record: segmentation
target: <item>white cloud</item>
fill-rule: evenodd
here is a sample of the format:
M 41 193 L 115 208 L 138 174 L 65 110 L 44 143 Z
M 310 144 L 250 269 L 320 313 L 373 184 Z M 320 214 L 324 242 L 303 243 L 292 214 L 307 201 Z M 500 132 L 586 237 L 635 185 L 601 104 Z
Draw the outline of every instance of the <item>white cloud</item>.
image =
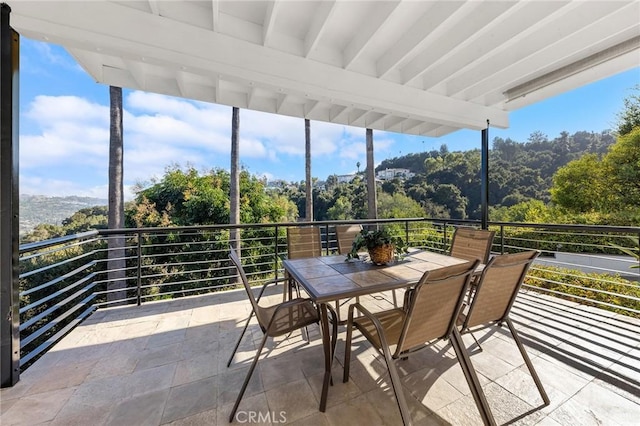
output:
M 168 165 L 191 165 L 202 170 L 220 167 L 229 169 L 231 111 L 229 107 L 135 91 L 127 94 L 124 100 L 124 178 L 127 185 L 162 177 Z M 106 182 L 108 167 L 109 133 L 109 107 L 77 96 L 37 96 L 25 110 L 20 145 L 20 166 L 23 174 L 28 177 L 31 171 L 55 168 L 59 171 L 52 181 L 26 181 L 23 187 L 31 192 L 40 184 L 47 193 L 55 191 L 60 194 L 83 194 L 101 191 L 95 182 Z M 270 177 L 297 180 L 302 179 L 305 146 L 304 119 L 245 110 L 240 110 L 240 162 L 253 173 Z M 318 177 L 344 168 L 353 169 L 357 161 L 365 162 L 365 129 L 313 121 L 311 125 L 313 174 Z M 394 142 L 383 133 L 376 133 L 376 152 L 382 152 Z M 92 176 L 82 175 L 78 168 L 91 169 Z
M 108 196 L 108 184 L 88 187 L 82 182 L 43 178 L 24 174 L 20 176 L 20 193 L 24 194 L 54 196 L 70 196 L 72 195 L 105 199 L 106 200 Z M 130 185 L 124 186 L 124 197 L 126 201 L 132 200 L 135 196 Z

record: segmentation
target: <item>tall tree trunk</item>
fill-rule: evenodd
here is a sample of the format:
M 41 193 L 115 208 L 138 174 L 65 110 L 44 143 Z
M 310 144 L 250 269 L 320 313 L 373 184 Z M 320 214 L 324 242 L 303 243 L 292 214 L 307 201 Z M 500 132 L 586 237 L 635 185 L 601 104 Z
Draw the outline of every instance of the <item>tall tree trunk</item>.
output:
M 305 165 L 306 187 L 306 221 L 313 222 L 313 190 L 311 172 L 311 144 L 310 123 L 310 119 L 305 119 Z
M 110 98 L 110 132 L 109 155 L 108 222 L 109 229 L 119 229 L 124 228 L 123 174 L 123 121 L 122 88 L 110 86 L 109 90 Z M 126 297 L 126 283 L 125 238 L 122 234 L 109 237 L 108 244 L 108 291 L 107 301 L 123 301 Z
M 239 171 L 239 108 L 233 106 L 232 113 L 231 150 L 230 181 L 230 225 L 240 224 L 240 216 Z M 240 257 L 240 234 L 239 229 L 230 229 L 230 244 L 237 252 Z
M 366 158 L 367 162 L 366 169 L 367 189 L 368 209 L 368 219 L 377 219 L 377 200 L 376 191 L 375 172 L 373 138 L 373 133 L 372 129 L 366 129 Z

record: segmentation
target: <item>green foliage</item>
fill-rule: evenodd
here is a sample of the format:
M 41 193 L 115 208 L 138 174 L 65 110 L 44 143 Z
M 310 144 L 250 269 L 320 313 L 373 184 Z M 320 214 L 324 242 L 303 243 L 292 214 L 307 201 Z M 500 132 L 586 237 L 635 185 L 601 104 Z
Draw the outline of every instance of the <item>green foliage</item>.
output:
M 562 297 L 572 301 L 590 305 L 640 319 L 640 315 L 614 307 L 621 306 L 640 311 L 640 286 L 620 277 L 607 274 L 587 273 L 576 270 L 546 266 L 534 266 L 529 271 L 525 284 L 570 295 Z M 583 300 L 586 299 L 603 303 L 605 304 L 600 304 Z
M 509 207 L 490 208 L 490 216 L 493 221 L 531 223 L 554 223 L 555 211 L 540 200 L 530 200 L 528 201 L 522 202 Z
M 127 226 L 166 226 L 175 225 L 179 226 L 229 223 L 230 208 L 229 193 L 230 173 L 222 169 L 212 170 L 202 174 L 192 168 L 183 170 L 175 166 L 167 170 L 163 178 L 147 188 L 142 189 L 137 193 L 136 203 L 127 210 Z M 242 223 L 259 223 L 295 220 L 297 216 L 296 205 L 277 192 L 265 191 L 264 184 L 261 180 L 243 170 L 240 174 L 240 215 Z
M 619 138 L 617 142 L 611 146 L 607 154 L 601 160 L 595 155 L 587 155 L 579 159 L 572 161 L 558 171 L 554 178 L 554 185 L 551 191 L 553 202 L 571 213 L 578 214 L 594 212 L 604 215 L 615 213 L 620 216 L 640 214 L 640 126 Z
M 640 206 L 640 125 L 627 133 L 619 137 L 617 142 L 611 148 L 603 160 L 603 164 L 609 179 L 610 186 L 609 191 L 613 194 L 614 198 L 612 202 L 614 208 L 625 208 L 631 206 Z
M 407 252 L 407 248 L 402 239 L 393 233 L 389 227 L 382 227 L 375 230 L 369 230 L 363 229 L 355 238 L 352 244 L 352 249 L 347 255 L 347 260 L 352 259 L 358 259 L 359 257 L 358 251 L 359 251 L 365 248 L 369 250 L 380 246 L 393 245 L 395 251 L 396 257 L 401 256 Z
M 378 196 L 378 216 L 381 218 L 409 218 L 422 217 L 424 216 L 424 212 L 420 204 L 404 194 L 398 193 L 391 195 L 385 192 L 381 192 Z
M 94 229 L 103 229 L 107 228 L 108 221 L 107 212 L 107 206 L 96 206 L 81 209 L 62 221 L 62 225 L 39 224 L 30 232 L 24 235 L 21 239 L 21 243 L 35 242 L 83 232 Z
M 327 215 L 328 219 L 333 220 L 347 220 L 352 218 L 352 204 L 350 200 L 345 196 L 340 196 L 335 202 L 327 211 Z
M 571 211 L 576 212 L 586 212 L 603 209 L 609 204 L 606 193 L 609 193 L 605 170 L 601 161 L 596 154 L 588 154 L 576 160 L 572 161 L 565 166 L 559 169 L 553 178 L 553 186 L 551 189 L 551 198 L 554 203 Z
M 633 236 L 629 236 L 627 237 L 635 247 L 634 249 L 625 247 L 615 244 L 610 244 L 614 247 L 618 249 L 622 252 L 637 259 L 640 259 L 640 238 Z M 631 266 L 631 268 L 640 268 L 640 265 L 636 264 Z
M 616 132 L 619 136 L 623 136 L 629 133 L 634 129 L 640 127 L 640 85 L 636 85 L 633 89 L 634 93 L 623 100 L 624 106 L 623 110 L 617 114 L 617 119 Z

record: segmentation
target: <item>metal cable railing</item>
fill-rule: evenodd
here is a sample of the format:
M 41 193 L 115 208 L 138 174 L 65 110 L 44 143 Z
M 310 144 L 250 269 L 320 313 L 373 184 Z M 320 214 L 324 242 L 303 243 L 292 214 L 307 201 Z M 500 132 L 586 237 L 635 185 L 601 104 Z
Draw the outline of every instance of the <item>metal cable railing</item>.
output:
M 232 288 L 236 285 L 236 276 L 227 259 L 230 225 L 203 226 L 92 231 L 50 240 L 22 245 L 20 249 L 20 306 L 21 364 L 23 368 L 47 350 L 77 324 L 98 308 L 201 294 Z M 640 269 L 631 269 L 639 260 L 622 256 L 612 244 L 624 245 L 626 236 L 640 236 L 640 228 L 573 225 L 554 225 L 507 223 L 493 223 L 489 226 L 497 231 L 492 250 L 494 254 L 534 249 L 540 250 L 541 254 L 525 282 L 525 288 L 635 316 L 640 316 Z M 312 222 L 321 229 L 323 254 L 337 253 L 335 225 L 357 223 L 366 227 L 379 225 L 388 226 L 410 246 L 447 253 L 455 225 L 478 226 L 478 222 L 437 219 L 414 218 L 400 219 Z M 240 229 L 242 259 L 250 279 L 257 283 L 283 280 L 282 260 L 286 255 L 286 227 L 303 226 L 308 223 L 277 223 L 233 226 Z M 621 261 L 614 265 L 611 258 Z

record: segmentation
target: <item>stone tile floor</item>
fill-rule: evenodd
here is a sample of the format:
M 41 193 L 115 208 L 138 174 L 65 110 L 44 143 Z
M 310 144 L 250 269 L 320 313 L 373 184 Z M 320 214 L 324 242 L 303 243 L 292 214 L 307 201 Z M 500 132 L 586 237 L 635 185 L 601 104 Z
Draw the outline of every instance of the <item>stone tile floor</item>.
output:
M 230 369 L 225 364 L 250 309 L 244 291 L 227 292 L 97 311 L 21 375 L 18 385 L 0 391 L 1 425 L 206 425 L 227 424 L 227 418 L 262 334 L 256 324 L 251 326 Z M 484 350 L 479 352 L 469 336 L 464 337 L 496 420 L 499 424 L 548 425 L 637 425 L 640 412 L 640 321 L 631 318 L 529 292 L 522 292 L 511 314 L 552 402 L 545 408 L 513 341 L 505 330 L 488 330 L 476 334 Z M 317 327 L 309 328 L 311 343 L 306 343 L 298 333 L 269 342 L 238 411 L 237 423 L 312 425 L 393 425 L 402 424 L 382 358 L 359 336 L 355 341 L 349 383 L 341 383 L 345 333 L 342 327 L 326 413 L 319 413 L 318 404 L 323 372 L 323 357 Z M 441 341 L 398 364 L 415 425 L 476 425 L 482 422 L 450 344 Z M 272 303 L 280 300 L 279 288 L 268 297 Z M 384 305 L 384 301 L 370 299 L 365 303 Z

